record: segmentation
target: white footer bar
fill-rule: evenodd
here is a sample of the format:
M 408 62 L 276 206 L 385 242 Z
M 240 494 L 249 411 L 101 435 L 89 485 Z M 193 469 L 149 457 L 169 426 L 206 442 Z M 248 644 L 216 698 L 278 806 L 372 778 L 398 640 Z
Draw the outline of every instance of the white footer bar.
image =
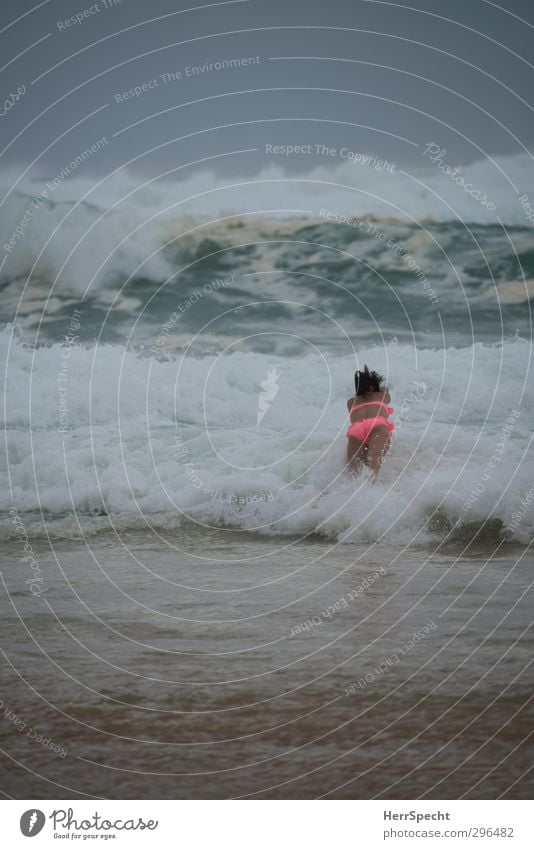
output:
M 115 846 L 121 849 L 131 846 L 195 849 L 290 849 L 297 846 L 306 849 L 374 849 L 378 847 L 443 847 L 480 849 L 506 847 L 510 849 L 532 849 L 532 801 L 413 801 L 409 800 L 397 801 L 192 801 L 132 800 L 120 801 L 10 800 L 2 802 L 2 844 L 8 848 L 23 846 L 43 847 L 72 845 Z

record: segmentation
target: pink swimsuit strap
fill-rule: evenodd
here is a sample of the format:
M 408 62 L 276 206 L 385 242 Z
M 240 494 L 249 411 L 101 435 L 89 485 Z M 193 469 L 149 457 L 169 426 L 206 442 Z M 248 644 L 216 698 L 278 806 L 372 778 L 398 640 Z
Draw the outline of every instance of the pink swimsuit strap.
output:
M 380 406 L 384 407 L 387 411 L 387 415 L 393 414 L 393 408 L 388 406 L 385 402 L 374 401 L 376 402 L 366 402 L 359 404 L 354 404 L 351 409 L 349 415 L 355 410 L 367 406 Z

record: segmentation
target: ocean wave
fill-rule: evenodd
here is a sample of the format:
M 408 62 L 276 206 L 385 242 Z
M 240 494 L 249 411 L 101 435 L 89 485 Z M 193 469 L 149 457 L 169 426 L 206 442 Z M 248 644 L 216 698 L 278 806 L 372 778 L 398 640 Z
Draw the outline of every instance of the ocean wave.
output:
M 525 365 L 532 356 L 532 344 L 518 338 L 501 345 L 484 345 L 419 352 L 409 345 L 394 344 L 358 351 L 358 357 L 314 354 L 294 359 L 249 352 L 179 357 L 169 361 L 139 356 L 121 346 L 67 347 L 59 344 L 33 349 L 15 340 L 9 327 L 0 333 L 0 346 L 7 364 L 4 390 L 6 439 L 2 460 L 0 507 L 6 514 L 1 526 L 3 536 L 20 536 L 7 510 L 17 511 L 29 535 L 42 535 L 44 525 L 59 536 L 119 527 L 154 526 L 171 529 L 183 522 L 283 535 L 319 534 L 344 542 L 422 542 L 436 536 L 462 540 L 461 529 L 496 530 L 511 541 L 528 542 L 534 531 L 534 505 L 527 499 L 533 480 L 529 452 L 534 401 L 530 382 L 525 384 Z M 345 472 L 346 401 L 350 394 L 354 367 L 364 362 L 383 370 L 391 387 L 397 429 L 390 454 L 375 485 Z M 274 371 L 278 389 L 258 425 L 259 395 Z
M 205 238 L 212 239 L 215 250 L 268 239 L 291 238 L 302 229 L 304 220 L 326 220 L 325 216 L 350 217 L 373 216 L 385 221 L 407 224 L 452 221 L 500 228 L 500 222 L 533 231 L 520 197 L 534 197 L 531 158 L 526 153 L 472 163 L 461 170 L 469 184 L 490 195 L 496 209 L 489 209 L 429 160 L 425 159 L 412 175 L 399 168 L 392 173 L 345 161 L 333 167 L 319 166 L 297 176 L 288 174 L 282 164 L 272 165 L 250 178 L 223 178 L 204 170 L 181 181 L 157 180 L 141 183 L 137 174 L 122 170 L 99 182 L 77 176 L 58 182 L 34 181 L 16 183 L 14 175 L 2 174 L 0 182 L 6 192 L 0 234 L 6 260 L 0 276 L 3 281 L 17 281 L 31 275 L 34 281 L 43 280 L 56 291 L 82 292 L 103 289 L 111 283 L 130 277 L 162 282 L 176 274 L 179 268 L 210 250 Z M 521 196 L 513 186 L 520 186 Z

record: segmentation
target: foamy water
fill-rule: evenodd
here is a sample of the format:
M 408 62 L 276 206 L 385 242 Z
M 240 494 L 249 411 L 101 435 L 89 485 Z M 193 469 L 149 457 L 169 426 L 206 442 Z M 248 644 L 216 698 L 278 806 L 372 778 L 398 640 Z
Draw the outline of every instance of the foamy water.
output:
M 3 204 L 3 321 L 5 450 L 2 457 L 1 507 L 24 515 L 28 534 L 42 533 L 45 523 L 61 536 L 114 527 L 175 527 L 187 522 L 287 535 L 321 534 L 340 541 L 420 542 L 469 530 L 526 543 L 534 530 L 534 511 L 530 508 L 532 407 L 530 302 L 534 275 L 534 236 L 517 191 L 530 192 L 526 154 L 473 163 L 462 170 L 474 185 L 492 185 L 491 209 L 469 194 L 426 157 L 414 174 L 344 161 L 288 178 L 282 161 L 250 179 L 223 179 L 203 170 L 181 182 L 148 181 L 123 170 L 97 183 L 77 176 L 54 182 L 46 197 L 39 195 L 46 183 L 14 182 Z M 345 470 L 346 401 L 352 392 L 353 371 L 365 363 L 383 372 L 391 388 L 397 426 L 392 448 L 375 487 Z M 38 201 L 29 223 L 23 220 L 32 198 Z M 4 535 L 17 533 L 9 519 L 2 524 Z
M 4 410 L 6 431 L 0 509 L 15 508 L 27 517 L 28 532 L 42 533 L 43 521 L 61 535 L 80 534 L 79 521 L 86 530 L 119 526 L 173 527 L 188 519 L 208 526 L 222 524 L 269 534 L 307 534 L 317 532 L 342 541 L 421 542 L 469 522 L 499 521 L 507 527 L 533 484 L 529 456 L 534 395 L 524 376 L 532 353 L 531 345 L 520 338 L 504 344 L 422 352 L 400 344 L 358 351 L 358 359 L 319 353 L 292 359 L 249 352 L 199 356 L 186 355 L 162 362 L 110 344 L 89 348 L 57 344 L 32 350 L 4 330 L 0 338 L 7 369 Z M 357 363 L 368 362 L 385 373 L 391 389 L 397 427 L 390 454 L 375 487 L 345 472 L 346 401 L 351 392 L 351 377 Z M 257 427 L 260 383 L 276 368 L 278 389 Z M 526 509 L 518 525 L 507 532 L 511 539 L 528 542 L 534 529 L 534 510 Z M 11 521 L 3 521 L 3 534 L 15 534 Z M 58 377 L 64 374 L 64 396 L 59 396 Z

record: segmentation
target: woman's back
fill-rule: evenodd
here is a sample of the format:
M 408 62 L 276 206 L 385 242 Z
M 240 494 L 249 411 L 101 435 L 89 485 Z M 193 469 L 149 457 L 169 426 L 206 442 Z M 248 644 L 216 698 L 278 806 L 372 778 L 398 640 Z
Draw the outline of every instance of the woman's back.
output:
M 388 406 L 390 399 L 389 391 L 387 387 L 378 391 L 369 392 L 362 396 L 356 396 L 350 399 L 347 403 L 351 422 L 355 422 L 364 419 L 379 416 L 387 416 L 389 412 Z

